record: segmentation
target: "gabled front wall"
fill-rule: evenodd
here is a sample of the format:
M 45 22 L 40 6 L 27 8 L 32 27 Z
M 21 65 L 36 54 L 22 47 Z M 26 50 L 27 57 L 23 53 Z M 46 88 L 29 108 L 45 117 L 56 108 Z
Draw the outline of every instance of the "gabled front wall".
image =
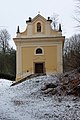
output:
M 30 74 L 35 73 L 34 67 L 34 63 L 40 63 L 38 62 L 42 63 L 41 62 L 45 63 L 45 70 L 46 74 L 61 73 L 63 72 L 63 68 L 62 53 L 62 42 L 57 43 L 55 42 L 50 43 L 52 44 L 46 43 L 45 45 L 45 43 L 42 45 L 37 45 L 34 43 L 33 45 L 29 44 L 25 44 L 21 43 L 17 50 L 18 53 L 17 58 L 17 64 L 18 62 L 17 69 L 17 74 L 16 79 L 18 80 L 25 76 L 25 74 L 29 75 Z M 35 52 L 36 48 L 38 48 L 39 47 L 43 49 L 43 54 L 41 55 L 36 55 Z M 19 54 L 20 53 L 22 54 Z
M 16 72 L 17 70 L 16 76 L 16 80 L 19 80 L 30 74 L 35 73 L 35 65 L 38 63 L 42 63 L 44 66 L 44 71 L 46 74 L 61 73 L 63 72 L 63 62 L 62 57 L 63 53 L 62 53 L 64 41 L 64 36 L 62 36 L 62 31 L 58 30 L 53 30 L 51 27 L 51 21 L 49 19 L 47 20 L 43 17 L 41 15 L 37 15 L 35 18 L 30 21 L 27 22 L 27 26 L 25 31 L 20 33 L 19 30 L 16 37 L 15 39 L 14 37 L 14 41 L 17 47 L 16 60 Z M 37 55 L 35 54 L 36 48 L 42 48 L 43 50 L 43 54 L 41 55 Z M 37 30 L 37 23 L 40 22 L 41 26 L 41 30 L 39 33 Z

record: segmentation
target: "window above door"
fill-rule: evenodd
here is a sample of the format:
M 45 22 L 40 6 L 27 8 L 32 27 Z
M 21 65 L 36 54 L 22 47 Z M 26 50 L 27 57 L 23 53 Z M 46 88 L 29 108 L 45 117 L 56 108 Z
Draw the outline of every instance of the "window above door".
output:
M 39 47 L 35 49 L 35 55 L 43 55 L 44 53 L 44 52 L 43 48 Z

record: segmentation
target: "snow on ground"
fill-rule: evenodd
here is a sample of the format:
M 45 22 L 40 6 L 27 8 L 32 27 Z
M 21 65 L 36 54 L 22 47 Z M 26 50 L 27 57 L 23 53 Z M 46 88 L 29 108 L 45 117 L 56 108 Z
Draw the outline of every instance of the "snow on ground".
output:
M 53 83 L 57 81 L 59 81 L 58 80 L 57 76 L 42 76 L 34 78 L 33 78 L 23 82 L 17 85 L 11 87 L 9 86 L 13 83 L 7 80 L 0 79 L 0 120 L 80 120 L 80 98 L 72 96 L 55 96 L 57 95 L 51 96 L 45 95 L 41 93 L 41 88 L 44 84 L 48 82 L 48 83 L 52 81 Z

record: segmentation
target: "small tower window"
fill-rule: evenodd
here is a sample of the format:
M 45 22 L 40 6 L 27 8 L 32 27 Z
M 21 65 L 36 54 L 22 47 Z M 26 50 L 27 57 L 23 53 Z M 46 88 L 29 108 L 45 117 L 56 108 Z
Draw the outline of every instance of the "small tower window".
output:
M 36 50 L 36 54 L 42 54 L 42 50 L 43 49 L 39 48 Z
M 37 32 L 41 32 L 41 23 L 39 21 L 37 24 Z

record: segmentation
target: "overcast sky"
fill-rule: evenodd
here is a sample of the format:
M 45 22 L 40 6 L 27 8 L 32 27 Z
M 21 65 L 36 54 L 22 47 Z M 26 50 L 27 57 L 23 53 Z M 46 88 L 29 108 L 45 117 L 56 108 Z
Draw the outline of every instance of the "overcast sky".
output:
M 75 4 L 74 0 L 0 0 L 0 29 L 6 28 L 9 32 L 11 34 L 11 38 L 13 38 L 15 35 L 18 24 L 20 26 L 20 30 L 23 31 L 24 31 L 26 24 L 26 20 L 30 17 L 35 17 L 38 13 L 40 10 L 40 14 L 46 18 L 49 16 L 51 17 L 53 14 L 54 13 L 58 14 L 59 16 L 59 21 L 62 25 L 63 35 L 66 35 L 64 36 L 68 37 L 72 36 L 75 32 L 76 31 L 75 28 L 75 20 L 74 22 L 73 15 L 75 14 L 74 10 L 75 8 Z

